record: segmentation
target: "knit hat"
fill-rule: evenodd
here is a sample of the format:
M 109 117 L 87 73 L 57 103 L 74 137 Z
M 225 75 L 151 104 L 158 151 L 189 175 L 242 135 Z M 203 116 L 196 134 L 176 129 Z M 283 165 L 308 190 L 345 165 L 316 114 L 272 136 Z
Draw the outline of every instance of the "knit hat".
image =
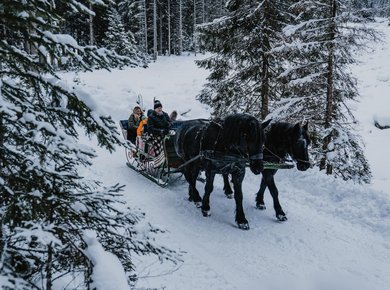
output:
M 160 101 L 156 100 L 155 99 L 154 105 L 154 109 L 161 107 L 162 107 L 162 105 Z

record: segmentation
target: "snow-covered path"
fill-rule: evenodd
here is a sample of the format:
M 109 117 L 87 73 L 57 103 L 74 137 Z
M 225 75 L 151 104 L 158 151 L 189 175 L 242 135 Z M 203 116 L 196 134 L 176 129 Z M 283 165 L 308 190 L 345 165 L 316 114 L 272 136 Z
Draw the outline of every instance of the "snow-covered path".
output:
M 249 231 L 238 230 L 234 222 L 234 201 L 225 198 L 222 189 L 222 179 L 217 176 L 214 191 L 211 196 L 211 216 L 205 219 L 199 210 L 187 201 L 187 185 L 180 181 L 164 190 L 126 167 L 123 149 L 119 149 L 111 155 L 97 147 L 98 156 L 90 174 L 108 184 L 122 183 L 127 185 L 124 194 L 130 206 L 142 209 L 151 223 L 167 230 L 166 234 L 158 236 L 158 243 L 183 251 L 183 262 L 177 267 L 168 263 L 145 262 L 142 258 L 137 262 L 140 278 L 137 287 L 185 290 L 189 289 L 250 289 L 328 290 L 355 289 L 390 290 L 390 204 L 389 183 L 386 177 L 379 178 L 383 182 L 374 186 L 362 186 L 338 181 L 319 173 L 314 168 L 302 173 L 296 170 L 280 171 L 276 177 L 281 202 L 289 219 L 285 224 L 276 221 L 270 196 L 266 195 L 267 211 L 256 210 L 254 200 L 261 178 L 248 172 L 243 187 L 245 212 L 251 227 Z M 143 95 L 146 108 L 150 108 L 154 97 L 159 99 L 168 113 L 175 108 L 179 113 L 191 109 L 186 118 L 208 117 L 208 109 L 194 100 L 208 74 L 193 65 L 194 56 L 162 58 L 148 69 L 116 70 L 112 72 L 101 71 L 79 75 L 80 79 L 92 96 L 98 107 L 118 120 L 127 118 L 138 93 Z M 379 63 L 385 54 L 389 55 L 390 48 L 382 43 L 355 72 L 367 72 L 367 83 L 362 97 L 369 96 L 377 87 L 376 82 L 384 82 L 371 76 L 383 72 L 373 69 L 374 63 Z M 358 118 L 364 123 L 363 132 L 367 134 L 371 115 L 373 106 L 367 106 Z M 383 161 L 374 159 L 373 174 L 378 174 Z M 198 183 L 198 188 L 203 192 L 203 184 Z M 389 40 L 390 29 L 385 31 Z M 381 29 L 386 29 L 385 24 L 380 24 Z M 378 97 L 375 102 L 384 101 Z

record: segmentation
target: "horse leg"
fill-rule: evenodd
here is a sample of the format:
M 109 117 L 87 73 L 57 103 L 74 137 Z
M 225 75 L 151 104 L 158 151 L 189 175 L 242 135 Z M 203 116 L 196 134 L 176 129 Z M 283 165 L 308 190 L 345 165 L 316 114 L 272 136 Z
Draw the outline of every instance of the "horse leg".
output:
M 196 188 L 196 183 L 197 177 L 199 173 L 199 169 L 193 166 L 189 166 L 185 171 L 184 174 L 185 178 L 189 184 L 189 196 L 188 201 L 193 201 L 198 208 L 201 206 L 201 202 L 202 200 L 197 189 Z
M 223 174 L 224 185 L 223 189 L 225 194 L 228 199 L 232 199 L 233 197 L 233 192 L 230 185 L 229 178 L 228 174 Z
M 206 177 L 205 192 L 202 201 L 202 205 L 201 207 L 203 216 L 208 217 L 206 216 L 210 216 L 210 204 L 209 206 L 210 200 L 210 195 L 213 190 L 213 184 L 215 176 L 215 173 L 212 173 L 208 170 L 206 170 Z
M 265 178 L 265 180 L 270 192 L 273 199 L 274 209 L 275 209 L 276 217 L 279 221 L 286 221 L 287 219 L 286 215 L 283 210 L 280 204 L 278 197 L 278 190 L 275 184 L 274 178 L 274 174 L 275 176 L 277 170 L 270 170 L 270 172 L 268 173 L 263 174 L 263 178 Z
M 245 214 L 243 208 L 243 201 L 242 184 L 245 174 L 245 168 L 244 168 L 237 173 L 233 173 L 232 178 L 234 189 L 234 197 L 236 204 L 236 215 L 235 219 L 237 224 L 240 229 L 249 230 L 249 224 L 246 218 L 245 219 Z
M 264 194 L 267 187 L 266 178 L 265 180 L 264 175 L 266 175 L 269 170 L 268 171 L 267 169 L 262 172 L 262 177 L 260 187 L 258 193 L 257 191 L 256 200 L 256 208 L 261 210 L 265 210 L 266 208 L 264 201 Z

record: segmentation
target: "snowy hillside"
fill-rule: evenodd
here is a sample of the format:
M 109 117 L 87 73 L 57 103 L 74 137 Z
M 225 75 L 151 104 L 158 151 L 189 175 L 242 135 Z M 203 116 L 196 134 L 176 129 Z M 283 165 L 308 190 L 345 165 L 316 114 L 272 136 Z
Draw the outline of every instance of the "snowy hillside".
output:
M 282 223 L 276 221 L 270 195 L 266 194 L 267 211 L 260 211 L 255 208 L 255 195 L 260 183 L 260 177 L 254 175 L 248 170 L 243 186 L 244 198 L 244 209 L 251 228 L 248 232 L 239 230 L 234 223 L 234 201 L 226 199 L 222 190 L 222 177 L 217 177 L 211 199 L 211 217 L 204 218 L 199 209 L 187 201 L 187 183 L 180 181 L 164 190 L 127 167 L 124 151 L 121 147 L 111 155 L 97 147 L 98 157 L 88 174 L 108 184 L 120 183 L 127 185 L 124 194 L 130 206 L 142 209 L 146 214 L 146 221 L 167 230 L 165 234 L 158 236 L 158 242 L 171 248 L 183 251 L 182 262 L 177 265 L 135 258 L 140 278 L 136 287 L 174 290 L 199 289 L 237 289 L 340 290 L 344 289 L 367 290 L 390 290 L 390 189 L 388 145 L 390 141 L 390 130 L 379 130 L 374 125 L 374 118 L 390 118 L 390 72 L 389 68 L 390 52 L 390 27 L 385 23 L 376 23 L 376 27 L 386 34 L 386 42 L 378 45 L 360 57 L 362 63 L 354 68 L 362 96 L 361 102 L 356 105 L 356 115 L 361 124 L 361 133 L 367 146 L 367 155 L 374 176 L 372 185 L 364 186 L 342 182 L 311 169 L 300 173 L 296 169 L 279 171 L 276 177 L 281 202 L 289 221 Z M 164 110 L 169 113 L 175 109 L 180 113 L 190 110 L 184 117 L 189 119 L 209 116 L 208 108 L 194 100 L 207 76 L 207 72 L 197 68 L 193 61 L 204 56 L 192 56 L 162 57 L 147 69 L 141 68 L 87 73 L 78 75 L 65 74 L 70 86 L 75 78 L 91 96 L 97 109 L 111 115 L 116 120 L 127 119 L 135 103 L 138 93 L 142 95 L 146 108 L 151 108 L 154 96 L 162 102 Z M 198 188 L 202 194 L 203 184 L 198 182 Z M 82 140 L 95 147 L 93 141 Z

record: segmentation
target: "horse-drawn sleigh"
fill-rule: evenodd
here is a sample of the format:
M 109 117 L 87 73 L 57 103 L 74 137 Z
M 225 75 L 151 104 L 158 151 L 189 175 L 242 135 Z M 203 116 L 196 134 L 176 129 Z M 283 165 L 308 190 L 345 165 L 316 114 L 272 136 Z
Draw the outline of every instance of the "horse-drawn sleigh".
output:
M 163 161 L 156 154 L 153 142 L 153 137 L 150 135 L 145 135 L 138 137 L 137 144 L 134 144 L 128 140 L 125 150 L 127 161 L 127 166 L 144 176 L 158 185 L 164 187 L 178 179 L 183 175 L 181 169 L 183 166 L 184 162 L 177 154 L 175 150 L 174 141 L 177 129 L 183 125 L 185 121 L 178 121 L 173 123 L 171 129 L 168 134 L 162 137 L 162 145 Z M 121 120 L 120 124 L 123 136 L 126 140 L 128 128 L 127 120 Z M 202 121 L 207 122 L 207 120 L 196 120 L 202 123 Z
M 264 169 L 273 172 L 272 177 L 278 169 L 294 167 L 293 163 L 287 163 L 283 155 L 280 159 L 268 158 L 269 162 L 264 162 L 263 150 L 265 141 L 264 128 L 268 125 L 269 121 L 262 124 L 253 116 L 246 114 L 232 114 L 223 119 L 211 120 L 200 119 L 174 122 L 170 133 L 163 138 L 163 159 L 156 156 L 154 147 L 150 137 L 142 139 L 142 146 L 130 143 L 126 151 L 127 165 L 154 182 L 163 187 L 167 186 L 171 181 L 183 174 L 189 185 L 189 199 L 202 209 L 203 216 L 208 216 L 210 211 L 209 198 L 212 191 L 215 174 L 223 174 L 227 180 L 226 176 L 231 174 L 234 190 L 234 198 L 236 202 L 236 221 L 239 228 L 250 229 L 244 213 L 242 205 L 242 184 L 245 174 L 245 168 L 249 167 L 254 174 L 260 174 Z M 196 181 L 201 171 L 205 171 L 206 181 L 204 195 L 202 199 L 196 187 Z M 127 137 L 127 119 L 120 122 L 124 137 Z M 231 195 L 232 191 L 225 181 L 225 194 Z M 293 151 L 283 153 L 295 158 Z M 302 137 L 296 135 L 297 140 Z M 295 130 L 290 130 L 293 135 Z M 295 144 L 290 145 L 292 149 Z

